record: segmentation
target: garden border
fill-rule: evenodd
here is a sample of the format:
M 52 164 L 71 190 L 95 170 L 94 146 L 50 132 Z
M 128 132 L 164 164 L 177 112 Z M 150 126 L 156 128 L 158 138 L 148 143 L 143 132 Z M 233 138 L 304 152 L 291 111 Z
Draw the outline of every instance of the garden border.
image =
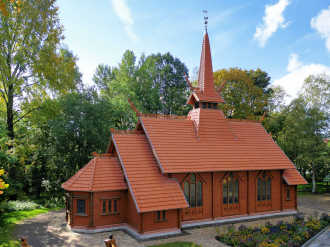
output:
M 330 226 L 328 226 L 326 227 L 319 232 L 303 244 L 301 247 L 307 247 L 315 240 L 321 235 L 329 229 L 330 231 Z
M 259 220 L 284 217 L 293 216 L 298 215 L 298 211 L 294 210 L 290 210 L 290 211 L 279 212 L 275 213 L 261 214 L 257 214 L 245 216 L 238 216 L 240 217 L 235 216 L 235 218 L 227 218 L 211 220 L 207 221 L 203 221 L 187 223 L 182 223 L 182 229 L 191 229 L 197 227 L 219 226 L 221 225 L 232 224 L 243 222 L 249 222 Z

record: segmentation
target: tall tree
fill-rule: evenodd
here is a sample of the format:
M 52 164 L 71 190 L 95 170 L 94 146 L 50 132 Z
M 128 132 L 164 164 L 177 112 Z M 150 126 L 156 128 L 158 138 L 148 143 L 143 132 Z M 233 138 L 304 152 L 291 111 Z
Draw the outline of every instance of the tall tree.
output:
M 188 86 L 184 79 L 184 73 L 188 72 L 186 66 L 178 59 L 174 57 L 169 53 L 163 54 L 153 54 L 149 56 L 142 55 L 137 64 L 135 54 L 131 51 L 126 51 L 123 56 L 122 60 L 118 67 L 111 68 L 105 65 L 99 66 L 94 76 L 94 82 L 101 88 L 101 94 L 116 105 L 121 107 L 122 111 L 127 111 L 128 104 L 127 101 L 128 96 L 136 105 L 141 112 L 148 113 L 153 113 L 174 114 L 181 115 L 187 113 L 189 107 L 185 106 L 186 99 L 188 95 Z
M 157 53 L 159 54 L 153 54 L 146 58 L 146 63 L 150 63 L 149 72 L 152 77 L 153 85 L 152 83 L 152 88 L 159 88 L 159 97 L 161 105 L 160 113 L 167 114 L 175 114 L 179 115 L 186 114 L 189 108 L 185 105 L 187 97 L 189 94 L 189 89 L 187 83 L 184 78 L 184 73 L 188 74 L 188 70 L 186 66 L 177 58 L 173 57 L 170 53 L 163 54 Z
M 313 192 L 316 190 L 316 180 L 324 169 L 326 164 L 330 162 L 329 154 L 329 150 L 323 140 L 324 136 L 324 132 L 328 129 L 327 122 L 328 119 L 324 113 L 317 108 L 311 108 L 307 106 L 307 102 L 301 97 L 291 103 L 284 112 L 285 119 L 283 123 L 283 128 L 279 133 L 277 140 L 280 145 L 288 156 L 297 166 L 300 171 L 304 173 L 307 171 L 312 174 Z
M 14 125 L 32 111 L 38 108 L 38 102 L 42 101 L 43 97 L 47 97 L 51 93 L 64 93 L 75 88 L 80 80 L 80 74 L 75 64 L 76 58 L 66 49 L 61 49 L 60 43 L 63 38 L 63 28 L 59 23 L 58 9 L 55 4 L 55 0 L 46 0 L 42 1 L 38 0 L 20 1 L 6 1 L 5 14 L 0 12 L 0 44 L 1 48 L 0 53 L 0 96 L 5 105 L 7 128 L 9 137 L 13 139 L 15 135 L 14 130 Z M 20 110 L 21 106 L 25 110 Z
M 45 179 L 51 186 L 50 193 L 55 197 L 61 195 L 61 189 L 59 185 L 71 176 L 90 160 L 91 153 L 95 151 L 101 153 L 105 152 L 109 142 L 110 132 L 110 128 L 114 128 L 120 125 L 116 106 L 113 105 L 105 99 L 100 97 L 94 89 L 90 88 L 81 92 L 68 94 L 52 100 L 52 104 L 59 109 L 52 117 L 48 117 L 48 112 L 43 107 L 39 115 L 46 115 L 49 121 L 41 121 L 35 133 L 31 138 L 33 142 L 38 148 L 34 153 L 30 162 L 35 164 L 30 167 L 28 176 L 31 178 L 31 187 L 35 195 L 42 191 L 42 179 Z
M 232 118 L 238 118 L 257 119 L 261 117 L 266 109 L 268 96 L 263 91 L 263 89 L 255 85 L 253 78 L 244 70 L 237 68 L 232 68 L 228 69 L 224 69 L 214 72 L 215 85 L 219 88 L 223 82 L 227 82 L 226 83 L 221 92 L 225 102 L 221 107 L 227 117 Z
M 264 71 L 259 68 L 255 69 L 257 70 L 250 70 L 246 71 L 247 73 L 251 78 L 254 82 L 254 85 L 258 87 L 263 89 L 264 93 L 270 93 L 271 91 L 271 89 L 267 87 L 269 87 L 271 78 L 270 77 L 267 72 Z
M 304 86 L 303 84 L 302 96 L 305 100 L 307 103 L 309 107 L 313 107 L 318 108 L 325 113 L 325 114 L 330 115 L 330 75 L 326 74 L 322 74 L 318 75 L 311 75 L 305 79 Z
M 95 72 L 93 76 L 93 80 L 97 87 L 101 90 L 107 90 L 109 89 L 109 85 L 110 83 L 115 77 L 114 73 L 112 69 L 109 65 L 99 64 L 101 65 L 98 65 Z

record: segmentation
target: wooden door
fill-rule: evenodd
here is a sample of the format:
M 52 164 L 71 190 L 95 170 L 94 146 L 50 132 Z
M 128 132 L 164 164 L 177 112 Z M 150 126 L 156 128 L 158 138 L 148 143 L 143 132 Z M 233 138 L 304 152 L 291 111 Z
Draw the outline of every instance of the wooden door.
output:
M 190 206 L 189 208 L 183 209 L 182 218 L 183 221 L 195 220 L 202 219 L 204 215 L 204 208 L 205 202 L 203 201 L 204 199 L 205 190 L 202 179 L 199 175 L 192 173 L 187 176 L 184 180 L 182 184 L 182 187 L 186 198 Z

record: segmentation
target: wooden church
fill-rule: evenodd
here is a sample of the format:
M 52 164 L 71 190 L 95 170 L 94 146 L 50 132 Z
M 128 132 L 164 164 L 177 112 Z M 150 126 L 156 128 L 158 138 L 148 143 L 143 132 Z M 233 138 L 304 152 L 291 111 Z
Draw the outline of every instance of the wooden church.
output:
M 72 230 L 79 232 L 92 232 L 118 230 L 125 230 L 140 240 L 180 233 L 182 229 L 190 227 L 242 221 L 268 217 L 277 217 L 295 214 L 297 209 L 297 184 L 307 184 L 293 164 L 259 122 L 226 118 L 217 105 L 225 103 L 214 87 L 212 64 L 209 37 L 206 31 L 203 41 L 198 80 L 198 87 L 191 87 L 191 94 L 187 102 L 194 108 L 185 116 L 159 115 L 148 115 L 138 113 L 139 117 L 136 129 L 128 131 L 112 130 L 110 142 L 105 154 L 96 154 L 92 160 L 61 186 L 67 193 L 67 221 Z

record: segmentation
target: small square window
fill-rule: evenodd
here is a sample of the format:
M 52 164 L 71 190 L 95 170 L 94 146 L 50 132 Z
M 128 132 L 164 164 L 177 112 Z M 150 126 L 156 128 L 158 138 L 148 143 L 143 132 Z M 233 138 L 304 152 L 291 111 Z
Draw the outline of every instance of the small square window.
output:
M 207 103 L 205 102 L 202 103 L 202 108 L 206 109 L 207 107 Z
M 86 201 L 81 199 L 78 199 L 77 202 L 77 213 L 80 214 L 86 214 Z
M 156 219 L 159 223 L 160 222 L 166 221 L 166 211 L 157 211 L 156 214 Z

